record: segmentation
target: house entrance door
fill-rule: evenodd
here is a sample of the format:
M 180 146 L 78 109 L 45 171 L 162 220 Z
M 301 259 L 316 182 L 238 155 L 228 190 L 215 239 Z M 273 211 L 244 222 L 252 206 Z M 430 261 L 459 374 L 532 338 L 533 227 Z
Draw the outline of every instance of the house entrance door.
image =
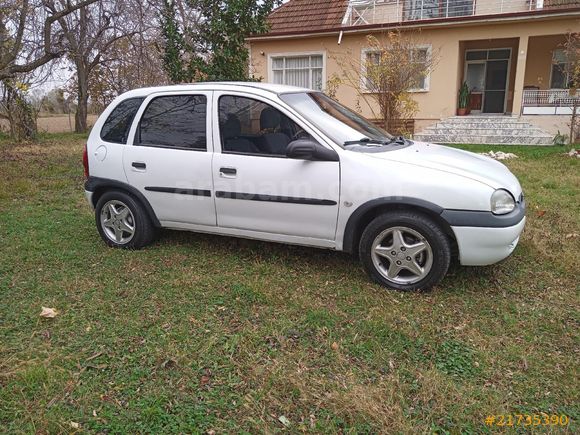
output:
M 507 88 L 508 60 L 488 60 L 487 63 L 485 83 L 485 89 L 484 106 L 483 111 L 486 113 L 505 113 L 505 100 Z
M 476 112 L 480 111 L 484 113 L 504 113 L 506 110 L 506 99 L 509 87 L 509 75 L 511 52 L 511 48 L 503 49 L 466 50 L 465 63 L 464 80 L 466 80 L 471 93 L 470 106 L 471 110 Z

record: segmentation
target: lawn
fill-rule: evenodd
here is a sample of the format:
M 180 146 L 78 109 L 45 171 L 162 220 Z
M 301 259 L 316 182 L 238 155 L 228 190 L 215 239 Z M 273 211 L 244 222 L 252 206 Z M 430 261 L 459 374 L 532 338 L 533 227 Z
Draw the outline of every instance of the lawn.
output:
M 249 432 L 412 433 L 483 433 L 507 429 L 485 426 L 486 415 L 547 413 L 569 416 L 567 428 L 537 426 L 536 432 L 580 432 L 579 364 L 580 160 L 564 156 L 564 147 L 461 147 L 473 150 L 506 150 L 520 155 L 507 163 L 523 184 L 529 207 L 526 230 L 514 255 L 497 266 L 481 268 L 453 268 L 440 286 L 429 293 L 390 292 L 370 282 L 355 259 L 337 252 L 166 230 L 150 248 L 132 252 L 106 248 L 96 232 L 93 216 L 83 196 L 81 154 L 85 138 L 73 135 L 51 135 L 32 145 L 14 145 L 0 140 L 0 432 L 199 433 Z M 52 319 L 38 317 L 43 306 L 57 309 L 58 316 Z

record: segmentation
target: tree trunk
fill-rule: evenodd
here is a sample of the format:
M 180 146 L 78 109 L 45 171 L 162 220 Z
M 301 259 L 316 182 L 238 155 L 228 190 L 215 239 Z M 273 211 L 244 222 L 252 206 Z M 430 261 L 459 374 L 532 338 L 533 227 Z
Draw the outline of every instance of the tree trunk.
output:
M 75 116 L 75 133 L 85 133 L 88 129 L 87 121 L 88 103 L 88 74 L 85 67 L 77 64 L 77 108 Z
M 576 140 L 576 128 L 578 113 L 577 115 L 578 107 L 578 101 L 575 97 L 573 100 L 572 111 L 572 113 L 570 125 L 570 137 L 569 135 L 570 144 L 575 144 Z
M 5 90 L 4 97 L 4 106 L 5 116 L 8 121 L 10 130 L 10 137 L 17 142 L 26 141 L 34 141 L 37 137 L 37 122 L 36 113 L 31 104 L 27 101 L 19 90 L 13 87 L 11 83 L 5 80 L 4 84 Z

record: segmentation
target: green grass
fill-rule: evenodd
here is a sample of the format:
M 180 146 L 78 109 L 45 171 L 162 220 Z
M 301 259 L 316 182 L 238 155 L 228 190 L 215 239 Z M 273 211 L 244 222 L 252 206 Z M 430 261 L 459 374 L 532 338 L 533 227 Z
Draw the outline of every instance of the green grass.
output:
M 538 413 L 566 414 L 573 421 L 565 431 L 577 434 L 580 415 L 578 391 L 579 307 L 578 269 L 580 248 L 580 171 L 579 161 L 564 156 L 564 148 L 477 146 L 461 146 L 475 151 L 506 150 L 521 156 L 507 163 L 524 185 L 529 207 L 527 228 L 514 255 L 500 264 L 484 268 L 452 268 L 440 286 L 429 294 L 389 292 L 369 281 L 356 261 L 342 253 L 198 234 L 166 231 L 150 248 L 135 252 L 107 249 L 97 235 L 92 214 L 83 198 L 81 156 L 84 136 L 51 135 L 35 145 L 0 144 L 0 431 L 12 433 L 74 432 L 78 422 L 79 431 L 100 433 L 307 432 L 362 433 L 473 433 L 492 432 L 483 424 L 487 414 Z M 41 306 L 57 308 L 56 319 L 40 319 Z M 560 432 L 559 428 L 537 428 L 541 432 Z M 282 415 L 290 422 L 287 428 L 279 419 Z

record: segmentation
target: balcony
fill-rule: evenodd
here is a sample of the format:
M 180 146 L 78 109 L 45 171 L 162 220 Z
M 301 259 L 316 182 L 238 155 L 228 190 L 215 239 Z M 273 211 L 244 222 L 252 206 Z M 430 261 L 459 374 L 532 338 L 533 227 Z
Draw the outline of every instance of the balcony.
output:
M 567 89 L 538 90 L 532 89 L 524 89 L 523 93 L 522 112 L 523 115 L 571 115 L 574 107 L 580 107 L 580 96 L 575 93 L 573 96 L 571 91 Z M 578 114 L 579 109 L 576 110 Z
M 397 23 L 413 21 L 422 21 L 462 17 L 485 16 L 528 12 L 563 9 L 576 7 L 580 7 L 580 0 L 350 0 L 343 22 L 343 26 L 352 26 Z

